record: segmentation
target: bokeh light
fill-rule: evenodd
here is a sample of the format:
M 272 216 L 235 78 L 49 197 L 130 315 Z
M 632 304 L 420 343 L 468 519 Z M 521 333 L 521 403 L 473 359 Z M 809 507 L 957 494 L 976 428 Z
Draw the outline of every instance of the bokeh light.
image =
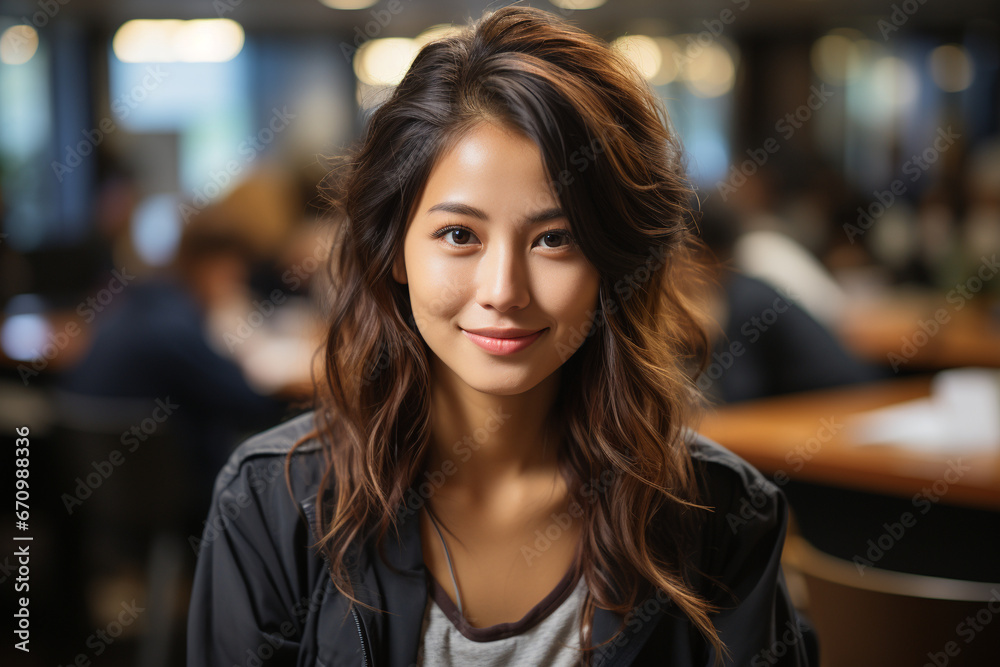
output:
M 38 48 L 38 34 L 34 27 L 26 24 L 19 24 L 7 28 L 0 36 L 0 62 L 11 65 L 17 65 L 26 63 L 33 57 Z
M 128 21 L 119 28 L 113 39 L 112 46 L 116 57 L 123 62 L 225 62 L 234 58 L 243 48 L 245 37 L 242 25 L 230 19 L 199 19 L 187 21 L 173 19 L 159 20 L 136 19 Z

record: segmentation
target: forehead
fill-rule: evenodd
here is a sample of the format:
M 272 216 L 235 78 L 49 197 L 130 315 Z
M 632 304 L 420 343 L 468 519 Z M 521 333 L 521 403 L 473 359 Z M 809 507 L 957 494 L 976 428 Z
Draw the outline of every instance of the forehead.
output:
M 540 150 L 529 137 L 513 129 L 490 122 L 481 122 L 466 131 L 448 147 L 433 166 L 418 206 L 418 214 L 425 214 L 428 208 L 443 201 L 455 201 L 493 210 L 500 214 L 505 212 L 518 213 L 541 206 L 550 206 L 557 203 L 549 176 L 545 168 Z

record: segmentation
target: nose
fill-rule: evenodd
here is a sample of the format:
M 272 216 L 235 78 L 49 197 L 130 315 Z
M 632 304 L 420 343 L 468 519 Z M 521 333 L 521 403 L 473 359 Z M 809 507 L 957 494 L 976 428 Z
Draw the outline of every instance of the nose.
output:
M 478 267 L 476 298 L 479 305 L 485 308 L 493 308 L 500 312 L 505 312 L 513 308 L 524 309 L 530 301 L 529 281 L 526 258 L 515 250 L 512 244 L 494 244 L 485 253 Z

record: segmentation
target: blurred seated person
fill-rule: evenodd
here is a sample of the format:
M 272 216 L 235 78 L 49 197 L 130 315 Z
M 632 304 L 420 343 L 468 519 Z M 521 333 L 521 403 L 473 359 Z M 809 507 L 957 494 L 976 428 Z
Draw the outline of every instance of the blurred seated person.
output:
M 161 400 L 176 407 L 168 419 L 187 460 L 198 462 L 191 467 L 198 493 L 207 503 L 212 481 L 233 447 L 247 434 L 279 422 L 286 414 L 286 404 L 252 389 L 238 364 L 211 344 L 207 334 L 209 319 L 214 311 L 231 309 L 233 303 L 245 300 L 249 268 L 255 256 L 252 248 L 232 223 L 206 210 L 186 224 L 171 268 L 161 275 L 132 283 L 95 319 L 92 345 L 79 364 L 63 373 L 58 381 L 64 406 L 72 407 L 73 399 L 86 406 L 88 397 Z
M 722 206 L 709 204 L 698 226 L 710 253 L 707 259 L 721 290 L 710 299 L 713 313 L 722 334 L 713 341 L 711 363 L 697 383 L 713 402 L 731 403 L 776 395 L 877 380 L 887 376 L 883 369 L 867 364 L 850 353 L 829 329 L 816 319 L 800 305 L 798 295 L 791 289 L 778 289 L 763 280 L 747 275 L 732 267 L 733 249 L 739 236 L 739 225 L 734 213 Z

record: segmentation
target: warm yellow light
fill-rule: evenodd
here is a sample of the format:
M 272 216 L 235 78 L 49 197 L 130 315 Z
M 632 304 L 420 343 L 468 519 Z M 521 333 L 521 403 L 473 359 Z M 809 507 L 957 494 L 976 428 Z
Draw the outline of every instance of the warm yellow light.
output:
M 839 85 L 856 78 L 862 72 L 862 63 L 872 51 L 872 44 L 860 31 L 849 28 L 840 28 L 831 31 L 814 43 L 809 56 L 813 70 L 820 78 L 829 83 Z
M 680 62 L 682 50 L 678 44 L 672 39 L 664 37 L 656 37 L 655 41 L 659 49 L 661 56 L 661 62 L 659 70 L 651 80 L 654 85 L 664 85 L 673 81 L 678 77 L 680 69 L 678 63 Z
M 389 99 L 394 89 L 394 86 L 388 85 L 371 85 L 359 80 L 356 85 L 356 100 L 360 109 L 367 110 L 373 109 L 379 106 Z
M 225 62 L 235 57 L 242 49 L 246 37 L 240 23 L 227 19 L 199 19 L 184 22 L 175 37 L 174 47 L 180 60 L 188 62 Z
M 418 50 L 415 40 L 407 38 L 385 38 L 366 41 L 357 51 L 354 58 L 354 69 L 359 81 L 373 86 L 386 85 L 397 85 L 402 79 L 413 60 Z
M 932 80 L 945 92 L 958 92 L 964 90 L 972 83 L 974 76 L 974 65 L 969 53 L 964 47 L 956 44 L 948 44 L 935 48 L 928 57 Z
M 128 21 L 119 28 L 112 41 L 112 48 L 117 58 L 124 62 L 224 62 L 232 59 L 241 52 L 246 36 L 241 25 L 230 19 L 200 19 L 185 21 L 174 19 L 157 20 L 137 19 Z
M 26 64 L 34 55 L 38 47 L 38 34 L 34 27 L 26 24 L 20 24 L 9 27 L 0 36 L 0 62 L 12 65 Z
M 615 39 L 612 43 L 612 47 L 619 51 L 629 59 L 646 79 L 651 79 L 656 76 L 661 67 L 662 59 L 662 54 L 659 46 L 653 38 L 643 35 L 627 35 Z
M 852 42 L 843 35 L 824 35 L 815 42 L 811 50 L 810 58 L 812 66 L 817 75 L 829 83 L 840 84 L 846 81 L 848 77 L 848 73 L 851 69 Z
M 458 34 L 464 30 L 462 26 L 451 24 L 439 24 L 431 27 L 420 33 L 414 40 L 418 50 L 427 44 L 431 42 Z
M 888 107 L 895 111 L 910 105 L 916 100 L 919 90 L 919 80 L 912 67 L 903 60 L 894 56 L 884 56 L 874 63 L 872 70 L 872 89 L 883 93 Z
M 378 0 L 319 0 L 322 4 L 333 9 L 342 10 L 357 10 L 369 8 L 376 4 Z
M 126 22 L 116 32 L 112 42 L 112 48 L 117 58 L 124 62 L 171 62 L 177 60 L 173 51 L 175 35 L 183 22 L 179 20 L 148 20 L 138 19 Z
M 693 48 L 689 49 L 686 59 L 682 61 L 682 72 L 685 84 L 692 93 L 699 97 L 708 98 L 720 96 L 730 91 L 734 85 L 735 77 L 735 66 L 732 58 L 726 49 L 716 43 L 712 43 L 699 50 Z
M 605 3 L 605 0 L 550 0 L 551 4 L 561 9 L 568 10 L 583 10 L 592 9 L 601 6 Z

